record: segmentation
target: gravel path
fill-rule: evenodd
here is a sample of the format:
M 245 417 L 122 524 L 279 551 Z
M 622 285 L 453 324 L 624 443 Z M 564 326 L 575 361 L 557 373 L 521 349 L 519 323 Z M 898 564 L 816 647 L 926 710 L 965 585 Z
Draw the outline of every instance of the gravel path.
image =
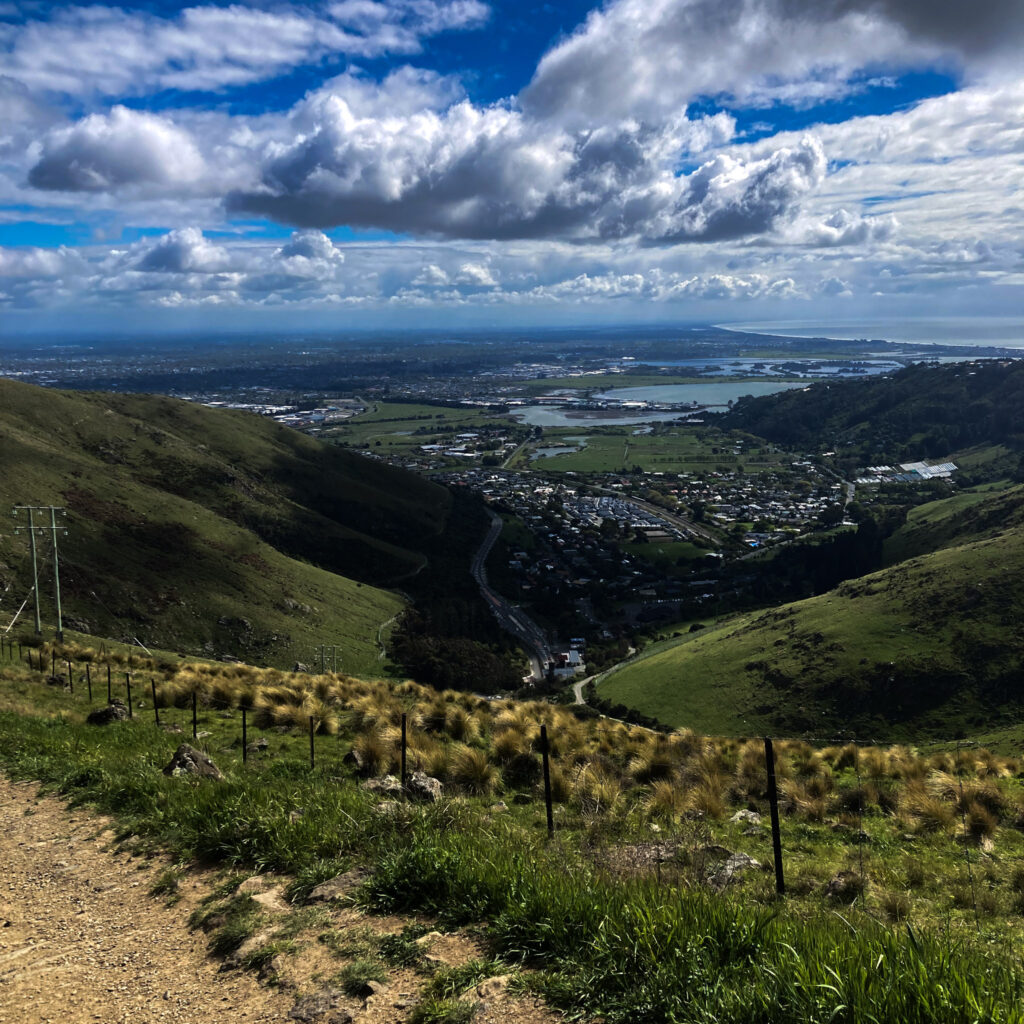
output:
M 286 1021 L 293 1000 L 288 995 L 259 987 L 252 976 L 240 972 L 218 973 L 218 965 L 206 956 L 204 935 L 190 933 L 184 923 L 189 909 L 184 904 L 169 909 L 147 893 L 158 866 L 136 857 L 104 851 L 112 837 L 105 820 L 82 811 L 70 811 L 57 799 L 37 797 L 37 785 L 12 783 L 0 776 L 0 1023 L 14 1024 L 102 1022 L 224 1024 Z

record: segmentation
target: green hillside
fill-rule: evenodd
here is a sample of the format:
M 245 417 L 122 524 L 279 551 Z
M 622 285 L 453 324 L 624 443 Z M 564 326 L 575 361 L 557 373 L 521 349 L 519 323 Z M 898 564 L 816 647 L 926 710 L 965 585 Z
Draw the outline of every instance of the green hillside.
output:
M 890 376 L 818 382 L 807 388 L 760 398 L 741 399 L 721 421 L 724 426 L 742 429 L 781 444 L 807 450 L 835 450 L 839 458 L 861 466 L 881 461 L 946 457 L 967 452 L 969 467 L 979 480 L 1018 472 L 1024 444 L 1024 427 L 1018 411 L 1024 406 L 1024 361 L 985 360 L 939 366 L 916 363 Z
M 192 652 L 223 653 L 282 664 L 310 658 L 315 643 L 338 644 L 349 671 L 380 672 L 377 629 L 401 610 L 402 600 L 373 586 L 396 584 L 423 569 L 423 550 L 443 530 L 450 505 L 449 492 L 415 476 L 319 442 L 257 416 L 151 396 L 58 392 L 0 379 L 0 508 L 29 504 L 66 506 L 68 536 L 61 539 L 61 577 L 65 616 L 82 631 Z M 6 531 L 0 538 L 0 612 L 12 615 L 31 587 L 27 539 Z M 49 564 L 41 577 L 49 599 Z
M 599 697 L 631 706 L 670 724 L 729 734 L 766 732 L 833 736 L 846 729 L 867 737 L 915 739 L 973 734 L 1024 719 L 1024 536 L 1019 527 L 1024 510 L 1024 489 L 1018 487 L 941 515 L 941 510 L 926 505 L 907 526 L 900 542 L 908 550 L 928 537 L 927 509 L 941 524 L 930 542 L 937 546 L 944 534 L 950 545 L 844 584 L 828 594 L 735 619 L 729 626 L 656 652 L 623 667 L 599 686 Z

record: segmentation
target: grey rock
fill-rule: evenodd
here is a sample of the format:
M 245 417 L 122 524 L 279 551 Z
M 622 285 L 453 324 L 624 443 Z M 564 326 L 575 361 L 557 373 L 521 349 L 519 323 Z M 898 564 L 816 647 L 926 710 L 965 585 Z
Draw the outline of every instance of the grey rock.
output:
M 754 825 L 759 825 L 762 819 L 760 814 L 754 811 L 747 809 L 743 809 L 736 812 L 730 819 L 731 823 L 738 823 L 742 822 Z
M 406 786 L 406 792 L 411 799 L 426 802 L 436 802 L 440 799 L 442 791 L 442 784 L 438 779 L 431 777 L 420 771 L 415 771 L 409 776 Z
M 265 737 L 261 737 L 256 740 L 248 744 L 246 748 L 248 753 L 261 753 L 265 751 L 269 748 L 269 742 Z
M 753 869 L 759 869 L 761 866 L 760 862 L 741 852 L 737 852 L 730 855 L 726 861 L 721 865 L 717 869 L 709 878 L 709 885 L 716 890 L 722 890 L 733 881 L 736 876 L 746 870 Z
M 92 711 L 87 717 L 86 723 L 96 725 L 106 725 L 116 722 L 127 720 L 129 716 L 127 706 L 118 699 L 114 697 L 107 706 Z
M 193 775 L 214 780 L 221 780 L 223 775 L 211 759 L 188 744 L 183 743 L 178 748 L 168 765 L 163 770 L 164 774 L 170 776 Z
M 382 778 L 368 780 L 362 783 L 362 788 L 366 789 L 367 791 L 387 796 L 397 796 L 403 793 L 402 787 L 400 781 L 395 777 L 389 775 Z
M 293 666 L 292 671 L 296 673 L 309 673 L 310 670 L 308 665 L 300 662 L 296 662 Z

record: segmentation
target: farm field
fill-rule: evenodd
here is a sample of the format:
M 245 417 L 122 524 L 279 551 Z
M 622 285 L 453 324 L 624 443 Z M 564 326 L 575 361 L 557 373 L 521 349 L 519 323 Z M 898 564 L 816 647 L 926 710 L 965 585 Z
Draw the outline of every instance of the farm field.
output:
M 582 427 L 546 429 L 543 437 L 518 454 L 510 468 L 529 468 L 546 472 L 613 472 L 628 471 L 637 466 L 650 473 L 700 472 L 720 468 L 733 471 L 741 467 L 748 473 L 768 472 L 789 464 L 791 458 L 772 447 L 730 437 L 705 428 L 691 427 L 661 427 L 647 434 L 632 426 L 593 428 Z M 576 451 L 533 458 L 536 448 L 569 447 Z

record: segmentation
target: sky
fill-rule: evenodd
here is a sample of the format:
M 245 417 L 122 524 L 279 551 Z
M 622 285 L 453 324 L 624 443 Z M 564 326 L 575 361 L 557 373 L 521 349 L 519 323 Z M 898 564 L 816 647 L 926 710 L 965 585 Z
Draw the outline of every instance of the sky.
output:
M 0 0 L 0 331 L 471 326 L 1019 315 L 1024 306 L 1024 4 L 1014 0 L 611 0 L 602 5 L 475 0 L 323 0 L 319 2 L 74 4 Z

